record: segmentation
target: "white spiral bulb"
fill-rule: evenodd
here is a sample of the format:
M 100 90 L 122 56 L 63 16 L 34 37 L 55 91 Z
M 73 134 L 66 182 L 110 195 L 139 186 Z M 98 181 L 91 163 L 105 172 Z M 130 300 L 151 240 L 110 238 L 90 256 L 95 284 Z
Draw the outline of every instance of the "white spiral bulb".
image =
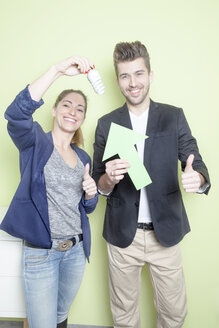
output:
M 90 69 L 87 75 L 87 77 L 89 81 L 92 85 L 94 90 L 97 94 L 102 95 L 104 93 L 104 89 L 105 89 L 103 84 L 99 73 L 94 69 Z

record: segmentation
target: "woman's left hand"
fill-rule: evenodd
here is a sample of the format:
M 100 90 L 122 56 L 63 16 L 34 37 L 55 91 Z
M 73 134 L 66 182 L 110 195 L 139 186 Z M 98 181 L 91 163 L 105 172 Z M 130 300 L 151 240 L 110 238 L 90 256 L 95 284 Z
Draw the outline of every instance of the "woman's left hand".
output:
M 89 174 L 89 163 L 87 163 L 85 167 L 84 175 L 82 185 L 82 187 L 85 192 L 85 199 L 87 200 L 93 198 L 97 192 L 97 188 L 96 184 L 94 180 Z
M 54 66 L 57 72 L 57 74 L 72 76 L 80 74 L 83 74 L 88 73 L 89 70 L 94 68 L 95 67 L 94 65 L 88 58 L 79 56 L 72 56 L 55 65 Z

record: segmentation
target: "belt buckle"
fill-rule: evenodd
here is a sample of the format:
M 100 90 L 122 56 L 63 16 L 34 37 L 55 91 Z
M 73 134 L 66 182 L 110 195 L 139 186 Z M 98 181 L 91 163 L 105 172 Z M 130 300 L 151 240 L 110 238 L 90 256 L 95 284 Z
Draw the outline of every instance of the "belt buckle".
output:
M 147 223 L 143 223 L 143 231 L 150 230 L 148 228 L 148 224 Z
M 60 242 L 59 242 L 56 248 L 57 251 L 66 251 L 70 249 L 73 245 L 73 242 L 70 240 L 65 240 Z

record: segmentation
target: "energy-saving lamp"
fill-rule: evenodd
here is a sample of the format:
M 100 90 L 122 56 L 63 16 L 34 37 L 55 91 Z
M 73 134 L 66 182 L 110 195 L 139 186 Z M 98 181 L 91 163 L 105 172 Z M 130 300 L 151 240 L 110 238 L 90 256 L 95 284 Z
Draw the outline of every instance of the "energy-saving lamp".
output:
M 94 90 L 97 94 L 102 95 L 104 93 L 104 89 L 105 89 L 101 79 L 100 75 L 98 71 L 94 69 L 90 69 L 87 75 L 87 77 L 92 86 Z

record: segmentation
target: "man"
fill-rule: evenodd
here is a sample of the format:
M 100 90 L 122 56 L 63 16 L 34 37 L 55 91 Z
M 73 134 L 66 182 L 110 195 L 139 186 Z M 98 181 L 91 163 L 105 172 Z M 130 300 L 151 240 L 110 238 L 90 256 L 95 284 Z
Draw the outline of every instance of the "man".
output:
M 182 185 L 186 192 L 192 192 L 207 193 L 210 186 L 208 171 L 200 156 L 196 141 L 192 136 L 182 109 L 152 101 L 149 96 L 149 91 L 153 76 L 150 66 L 149 56 L 146 47 L 138 41 L 131 43 L 120 43 L 116 45 L 114 52 L 114 62 L 118 85 L 126 100 L 125 105 L 102 117 L 98 122 L 94 146 L 94 170 L 93 175 L 98 185 L 99 192 L 107 196 L 107 204 L 103 235 L 107 242 L 111 307 L 115 327 L 140 328 L 139 307 L 140 283 L 142 267 L 147 263 L 149 269 L 154 290 L 154 300 L 157 312 L 157 328 L 175 328 L 182 327 L 186 314 L 186 296 L 181 254 L 179 244 L 184 236 L 190 229 L 180 191 L 178 180 L 178 158 L 181 162 L 182 168 Z M 134 186 L 127 172 L 129 165 L 127 160 L 114 157 L 105 163 L 101 162 L 110 126 L 112 122 L 147 135 L 149 138 L 137 145 L 138 152 L 150 176 L 152 183 L 138 192 Z

